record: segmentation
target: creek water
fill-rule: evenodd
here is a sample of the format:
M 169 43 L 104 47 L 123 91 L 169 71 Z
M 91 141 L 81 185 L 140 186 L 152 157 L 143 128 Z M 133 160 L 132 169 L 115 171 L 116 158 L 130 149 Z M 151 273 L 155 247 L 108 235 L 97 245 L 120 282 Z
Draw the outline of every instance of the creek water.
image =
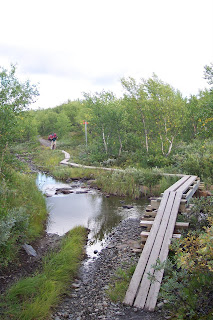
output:
M 148 202 L 147 200 L 132 200 L 125 198 L 114 196 L 106 197 L 97 190 L 93 189 L 86 189 L 82 183 L 76 182 L 68 184 L 62 183 L 45 174 L 39 173 L 36 182 L 38 187 L 44 194 L 48 195 L 46 202 L 49 214 L 46 232 L 57 234 L 61 236 L 76 226 L 81 225 L 89 229 L 88 241 L 86 251 L 88 257 L 92 258 L 96 256 L 95 252 L 99 252 L 105 246 L 108 234 L 118 225 L 121 220 L 134 217 L 139 219 L 142 215 Z M 66 188 L 71 187 L 73 192 L 69 194 L 55 194 L 56 189 Z M 132 206 L 132 209 L 124 208 L 125 205 Z

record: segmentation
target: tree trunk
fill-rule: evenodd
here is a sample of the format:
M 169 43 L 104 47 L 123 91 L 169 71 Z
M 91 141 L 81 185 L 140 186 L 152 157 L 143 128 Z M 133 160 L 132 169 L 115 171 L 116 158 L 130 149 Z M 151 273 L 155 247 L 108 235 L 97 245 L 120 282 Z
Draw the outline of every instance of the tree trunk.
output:
M 123 147 L 121 139 L 120 134 L 118 135 L 120 146 L 118 156 L 120 157 L 122 151 L 122 147 Z
M 170 143 L 169 148 L 167 153 L 164 152 L 164 145 L 162 135 L 160 135 L 161 142 L 161 146 L 162 154 L 167 157 L 171 152 L 173 145 L 174 136 L 172 136 L 171 141 L 167 136 L 166 139 L 169 143 L 169 145 Z
M 167 157 L 171 152 L 173 144 L 174 136 L 172 136 L 171 140 L 167 138 L 167 142 L 168 140 L 170 144 L 169 147 L 168 151 L 166 155 Z
M 141 115 L 144 128 L 145 140 L 147 154 L 149 152 L 148 137 L 148 131 L 147 133 L 145 118 L 143 113 L 140 109 L 140 107 L 138 104 L 139 110 Z
M 105 153 L 108 154 L 108 148 L 107 143 L 105 137 L 104 129 L 102 126 L 102 136 L 105 150 Z

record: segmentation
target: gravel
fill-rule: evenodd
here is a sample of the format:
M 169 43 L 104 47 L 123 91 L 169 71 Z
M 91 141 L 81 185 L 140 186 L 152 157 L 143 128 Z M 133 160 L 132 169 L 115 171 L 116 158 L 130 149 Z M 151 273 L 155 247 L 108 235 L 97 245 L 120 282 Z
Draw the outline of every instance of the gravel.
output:
M 109 320 L 124 319 L 129 320 L 133 319 L 156 320 L 165 319 L 160 309 L 154 312 L 148 312 L 132 307 L 123 305 L 121 302 L 117 303 L 113 303 L 109 298 L 106 292 L 112 282 L 112 278 L 118 268 L 129 268 L 131 265 L 136 264 L 140 256 L 138 248 L 140 237 L 141 228 L 139 225 L 139 219 L 126 219 L 121 222 L 112 232 L 108 237 L 106 247 L 97 254 L 97 258 L 83 261 L 78 276 L 73 283 L 70 284 L 67 294 L 63 299 L 58 307 L 52 315 L 52 320 L 58 320 L 67 319 L 72 320 L 95 319 Z

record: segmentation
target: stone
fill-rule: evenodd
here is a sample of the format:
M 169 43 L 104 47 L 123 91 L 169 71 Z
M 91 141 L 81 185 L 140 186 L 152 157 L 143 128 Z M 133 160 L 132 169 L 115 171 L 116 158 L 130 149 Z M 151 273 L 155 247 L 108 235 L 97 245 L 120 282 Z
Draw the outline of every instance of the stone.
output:
M 161 302 L 157 304 L 157 307 L 160 308 L 164 305 L 164 302 Z
M 23 248 L 26 252 L 27 254 L 35 257 L 37 256 L 37 254 L 33 247 L 32 246 L 25 243 L 22 247 L 23 247 Z
M 77 189 L 76 194 L 84 194 L 90 192 L 87 190 L 78 190 Z
M 121 207 L 128 209 L 130 209 L 134 207 L 131 205 L 124 205 Z

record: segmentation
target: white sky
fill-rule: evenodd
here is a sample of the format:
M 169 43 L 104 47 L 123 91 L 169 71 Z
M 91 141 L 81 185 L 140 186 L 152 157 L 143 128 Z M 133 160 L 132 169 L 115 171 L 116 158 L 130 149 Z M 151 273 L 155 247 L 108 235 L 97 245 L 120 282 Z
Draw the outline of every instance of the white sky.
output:
M 40 96 L 34 106 L 44 108 L 53 107 L 67 101 L 82 98 L 82 92 L 99 92 L 104 89 L 111 90 L 119 96 L 122 92 L 120 78 L 130 76 L 138 79 L 151 77 L 154 72 L 160 79 L 182 92 L 183 96 L 187 96 L 198 93 L 199 89 L 208 88 L 208 84 L 203 78 L 204 65 L 213 63 L 213 0 L 56 0 L 2 0 L 0 7 L 1 12 L 0 25 L 0 66 L 8 68 L 11 63 L 17 63 L 18 76 L 22 79 L 28 79 L 33 83 L 39 83 Z

